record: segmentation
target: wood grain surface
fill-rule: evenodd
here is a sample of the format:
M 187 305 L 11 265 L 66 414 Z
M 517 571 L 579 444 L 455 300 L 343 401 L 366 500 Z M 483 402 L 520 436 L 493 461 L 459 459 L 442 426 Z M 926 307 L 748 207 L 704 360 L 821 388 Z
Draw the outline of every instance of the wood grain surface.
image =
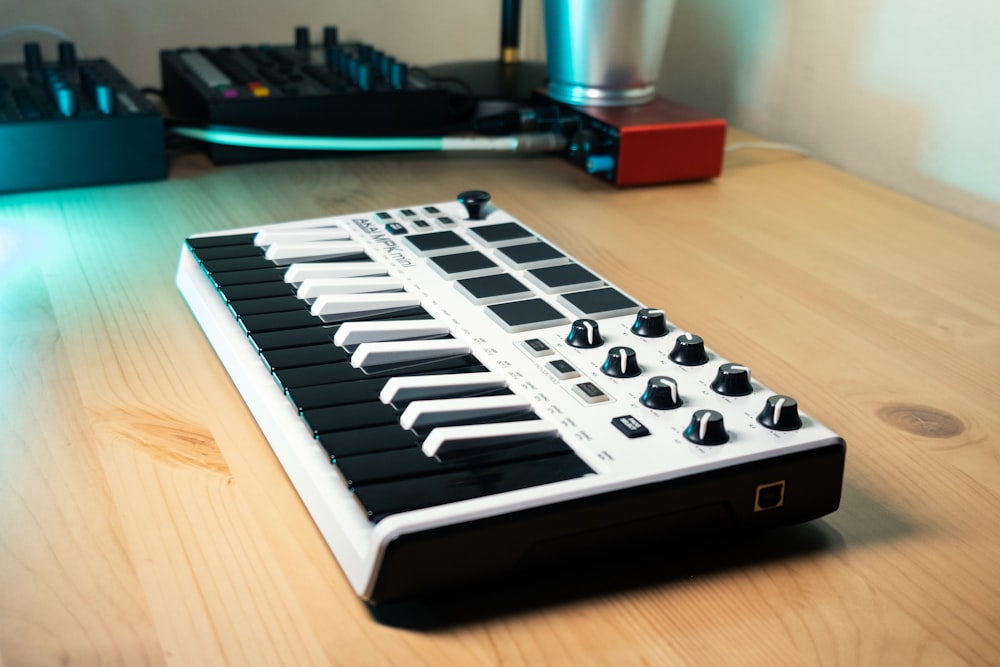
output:
M 728 154 L 724 174 L 714 182 L 615 191 L 559 159 L 428 155 L 376 156 L 212 168 L 197 154 L 176 155 L 166 182 L 15 195 L 0 200 L 0 665 L 45 665 L 833 665 L 1000 665 L 1000 235 L 794 153 L 748 149 Z M 370 608 L 358 601 L 173 284 L 181 243 L 194 232 L 446 200 L 471 187 L 489 190 L 498 205 L 681 326 L 698 333 L 727 358 L 749 365 L 762 383 L 795 395 L 804 409 L 848 440 L 843 505 L 827 518 L 755 538 L 672 545 L 659 553 L 633 552 L 626 543 L 612 560 L 579 555 L 562 574 L 471 588 L 430 600 Z

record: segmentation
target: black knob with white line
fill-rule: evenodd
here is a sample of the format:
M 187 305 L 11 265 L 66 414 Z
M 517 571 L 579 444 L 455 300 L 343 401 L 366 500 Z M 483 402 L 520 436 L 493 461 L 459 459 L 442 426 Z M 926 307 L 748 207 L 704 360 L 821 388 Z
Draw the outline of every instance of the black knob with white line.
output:
M 666 376 L 656 376 L 649 379 L 646 389 L 640 398 L 640 402 L 647 407 L 657 410 L 669 410 L 674 409 L 682 405 L 677 384 L 674 379 Z
M 769 429 L 781 431 L 788 431 L 800 429 L 803 424 L 798 412 L 797 402 L 793 397 L 782 395 L 773 395 L 768 398 L 763 409 L 757 418 L 758 422 Z
M 470 220 L 484 220 L 483 212 L 492 197 L 488 192 L 480 190 L 469 190 L 461 192 L 458 196 L 458 200 L 465 208 L 468 214 Z
M 670 332 L 667 326 L 664 311 L 650 308 L 643 308 L 638 311 L 636 318 L 631 327 L 631 332 L 642 337 L 661 337 Z
M 750 378 L 750 370 L 745 366 L 734 363 L 724 363 L 719 367 L 715 378 L 710 386 L 717 393 L 727 396 L 744 396 L 750 394 L 753 390 Z
M 689 424 L 684 433 L 684 437 L 696 445 L 715 446 L 728 442 L 729 436 L 725 428 L 723 417 L 718 411 L 703 409 L 695 411 Z
M 636 356 L 635 350 L 631 348 L 623 346 L 616 346 L 609 349 L 608 354 L 605 361 L 601 367 L 601 371 L 606 375 L 617 378 L 626 378 L 638 376 L 641 372 Z
M 705 350 L 704 341 L 700 336 L 688 333 L 678 337 L 668 357 L 677 364 L 688 366 L 702 365 L 708 361 L 708 357 Z
M 597 322 L 592 319 L 577 319 L 571 325 L 569 334 L 566 339 L 566 343 L 573 347 L 586 349 L 595 348 L 601 346 L 604 342 Z

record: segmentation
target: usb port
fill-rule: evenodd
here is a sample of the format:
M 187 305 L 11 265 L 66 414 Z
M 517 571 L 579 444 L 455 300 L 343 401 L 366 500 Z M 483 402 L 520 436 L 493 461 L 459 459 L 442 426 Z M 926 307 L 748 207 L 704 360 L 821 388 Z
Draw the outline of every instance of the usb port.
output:
M 763 484 L 757 486 L 754 507 L 754 512 L 758 512 L 777 508 L 782 506 L 784 502 L 785 488 L 785 480 Z

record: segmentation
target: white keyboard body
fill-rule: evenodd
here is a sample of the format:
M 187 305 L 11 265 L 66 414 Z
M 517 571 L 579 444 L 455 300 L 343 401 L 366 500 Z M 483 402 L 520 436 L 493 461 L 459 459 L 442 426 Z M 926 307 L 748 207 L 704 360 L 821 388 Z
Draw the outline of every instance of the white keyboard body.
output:
M 512 394 L 528 401 L 536 416 L 553 428 L 592 472 L 564 480 L 388 514 L 373 521 L 257 351 L 211 277 L 187 245 L 182 249 L 176 283 L 357 594 L 365 600 L 380 601 L 499 573 L 517 563 L 525 553 L 505 554 L 495 563 L 457 567 L 434 553 L 444 547 L 470 549 L 461 534 L 469 526 L 469 539 L 491 551 L 502 551 L 502 545 L 486 545 L 493 524 L 504 525 L 498 536 L 553 530 L 554 539 L 574 543 L 589 531 L 614 533 L 619 524 L 680 514 L 713 504 L 730 527 L 751 529 L 808 520 L 835 510 L 839 502 L 845 445 L 837 435 L 802 412 L 800 427 L 782 431 L 763 426 L 757 419 L 768 397 L 776 394 L 751 377 L 751 394 L 724 397 L 710 387 L 724 359 L 709 347 L 705 364 L 681 365 L 668 358 L 678 337 L 689 334 L 665 318 L 669 333 L 659 337 L 639 337 L 630 331 L 640 304 L 597 315 L 574 310 L 573 301 L 528 275 L 530 262 L 516 267 L 503 252 L 512 245 L 547 241 L 498 208 L 489 205 L 484 220 L 471 220 L 461 203 L 446 202 L 285 223 L 195 236 L 191 241 L 257 233 L 260 250 L 278 257 L 278 271 L 286 272 L 288 259 L 348 238 L 393 281 L 357 283 L 358 294 L 410 296 L 488 369 L 503 378 Z M 454 285 L 480 273 L 444 274 L 431 258 L 466 252 L 479 253 L 501 270 L 486 269 L 488 275 L 507 274 L 530 289 L 512 300 L 539 299 L 560 315 L 555 322 L 503 324 L 490 310 L 491 298 L 480 304 Z M 697 444 L 684 436 L 696 411 L 709 410 L 722 415 L 727 441 L 716 445 Z M 683 405 L 673 409 L 651 409 L 640 402 L 651 376 L 673 378 Z M 613 378 L 600 370 L 610 348 L 617 346 L 632 348 L 641 373 L 635 377 Z M 595 348 L 576 348 L 565 343 L 572 322 L 585 316 L 598 324 L 605 343 Z M 532 235 L 496 245 L 471 232 L 477 226 L 516 222 Z M 425 251 L 405 239 L 450 231 L 472 247 Z M 400 581 L 425 577 L 418 567 L 424 561 L 455 569 L 457 581 L 440 571 L 411 587 Z M 609 518 L 619 502 L 651 506 L 646 517 Z M 731 492 L 693 491 L 703 479 L 717 486 L 735 469 Z M 573 287 L 578 292 L 609 288 L 631 300 L 601 276 L 597 282 Z M 309 260 L 290 263 L 299 276 L 310 276 Z M 623 417 L 640 431 L 629 438 L 620 426 Z M 413 549 L 390 559 L 393 544 Z M 323 293 L 323 283 L 311 283 L 311 298 Z M 409 575 L 398 571 L 407 557 L 413 564 Z M 342 240 L 323 240 L 334 229 Z M 277 233 L 275 246 L 266 245 L 268 235 Z M 576 263 L 567 255 L 553 265 Z M 344 282 L 333 282 L 335 291 L 344 291 Z M 533 544 L 512 549 L 533 550 Z

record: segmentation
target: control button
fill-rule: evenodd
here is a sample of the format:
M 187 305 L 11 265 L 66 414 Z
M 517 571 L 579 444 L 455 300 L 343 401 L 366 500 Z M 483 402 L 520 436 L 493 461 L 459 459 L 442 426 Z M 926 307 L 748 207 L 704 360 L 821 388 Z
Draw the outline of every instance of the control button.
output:
M 762 411 L 757 417 L 757 421 L 769 429 L 784 431 L 795 430 L 802 427 L 802 422 L 798 412 L 797 401 L 790 396 L 774 395 L 768 398 Z
M 566 339 L 566 343 L 572 347 L 588 349 L 601 346 L 604 342 L 599 330 L 599 325 L 595 320 L 589 319 L 577 319 L 572 323 L 570 332 Z
M 480 190 L 469 190 L 463 192 L 458 195 L 458 200 L 465 208 L 468 214 L 470 220 L 484 220 L 484 209 L 492 197 L 488 192 Z
M 565 305 L 581 317 L 601 318 L 627 315 L 634 312 L 639 305 L 630 298 L 612 287 L 606 287 L 597 289 L 564 294 L 558 297 L 557 301 Z
M 392 235 L 398 235 L 405 234 L 407 231 L 405 226 L 398 222 L 390 222 L 385 225 L 385 229 Z
M 563 324 L 567 322 L 567 318 L 563 314 L 541 299 L 536 298 L 513 302 L 493 304 L 486 307 L 485 313 L 503 328 L 507 333 L 513 333 Z
M 519 344 L 528 354 L 534 357 L 542 357 L 554 354 L 553 350 L 543 341 L 541 339 L 533 338 L 520 342 Z
M 468 233 L 483 245 L 489 247 L 496 247 L 524 242 L 535 238 L 532 233 L 519 224 L 512 222 L 508 222 L 490 225 L 482 225 L 468 228 Z
M 632 348 L 621 346 L 617 346 L 610 349 L 601 370 L 604 374 L 612 377 L 621 378 L 633 377 L 638 376 L 641 372 L 637 361 L 635 352 Z
M 695 444 L 710 446 L 720 445 L 728 442 L 729 438 L 723 422 L 723 417 L 718 411 L 704 409 L 695 411 L 689 425 L 684 432 L 684 437 Z
M 665 376 L 654 376 L 648 381 L 646 389 L 640 398 L 640 402 L 647 407 L 658 410 L 668 410 L 678 408 L 682 403 L 676 381 L 672 378 Z
M 560 359 L 556 359 L 547 363 L 545 366 L 546 370 L 547 370 L 561 380 L 571 379 L 580 376 L 580 373 L 570 364 L 564 360 Z
M 753 389 L 750 380 L 750 370 L 745 366 L 733 363 L 725 363 L 720 366 L 714 379 L 710 386 L 717 393 L 728 396 L 744 396 L 752 393 Z
M 572 387 L 571 390 L 575 395 L 586 403 L 593 404 L 604 402 L 610 400 L 608 395 L 604 393 L 601 389 L 592 383 L 588 382 L 583 382 Z
M 531 297 L 533 294 L 529 288 L 507 273 L 498 274 L 458 280 L 455 284 L 455 290 L 465 295 L 473 304 L 480 305 L 510 301 L 514 299 Z
M 539 287 L 548 294 L 553 294 L 575 290 L 584 290 L 602 287 L 605 283 L 597 276 L 578 264 L 570 263 L 555 266 L 536 269 L 526 272 L 525 278 Z
M 412 248 L 417 255 L 426 257 L 435 254 L 441 254 L 463 250 L 467 250 L 471 247 L 467 242 L 452 231 L 439 231 L 416 235 L 410 235 L 403 238 L 404 242 Z
M 637 419 L 630 415 L 623 415 L 612 419 L 610 423 L 629 438 L 636 438 L 650 435 L 649 429 Z
M 666 335 L 669 331 L 667 326 L 664 312 L 662 310 L 647 308 L 643 308 L 638 311 L 636 318 L 631 328 L 632 333 L 642 337 L 661 337 Z
M 706 363 L 708 359 L 705 349 L 703 339 L 699 336 L 692 334 L 684 334 L 678 337 L 672 350 L 668 355 L 671 360 L 681 365 L 690 366 L 700 365 Z
M 569 260 L 567 256 L 545 242 L 531 242 L 529 243 L 519 244 L 501 247 L 497 249 L 497 256 L 514 268 L 520 270 L 525 270 L 550 266 L 567 263 Z
M 429 258 L 428 265 L 446 279 L 466 279 L 501 273 L 502 271 L 494 262 L 478 251 L 472 251 L 442 255 Z

